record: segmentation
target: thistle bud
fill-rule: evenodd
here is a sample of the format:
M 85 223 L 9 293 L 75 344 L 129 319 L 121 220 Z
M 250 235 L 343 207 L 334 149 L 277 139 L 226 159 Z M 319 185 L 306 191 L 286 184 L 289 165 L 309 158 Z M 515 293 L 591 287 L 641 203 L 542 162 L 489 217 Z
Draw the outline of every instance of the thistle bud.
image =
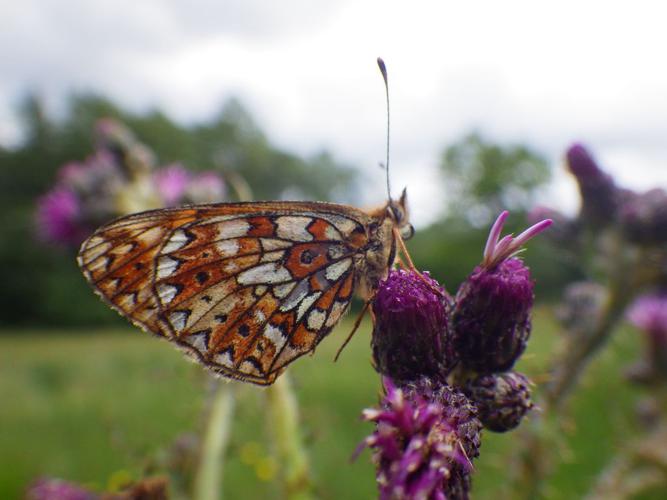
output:
M 602 171 L 588 151 L 580 144 L 574 144 L 568 149 L 566 156 L 568 167 L 577 180 L 582 200 L 581 219 L 587 223 L 598 225 L 606 225 L 613 220 L 613 216 L 616 212 L 618 201 L 618 191 L 611 176 Z
M 522 374 L 515 372 L 506 372 L 508 373 L 483 375 L 470 382 L 466 387 L 464 392 L 471 399 L 478 409 L 478 416 L 485 428 L 495 432 L 506 432 L 517 427 L 527 412 L 534 406 L 530 397 L 530 381 Z
M 455 351 L 464 367 L 480 373 L 502 372 L 510 369 L 524 350 L 531 330 L 531 319 L 530 314 L 533 303 L 533 284 L 529 270 L 516 255 L 524 243 L 551 225 L 551 220 L 541 221 L 528 229 L 515 238 L 510 235 L 498 240 L 508 213 L 503 211 L 492 227 L 484 252 L 484 260 L 460 287 L 456 295 L 452 321 L 453 342 Z
M 444 379 L 454 363 L 448 332 L 448 313 L 450 306 L 450 298 L 445 290 L 426 273 L 420 275 L 416 272 L 399 270 L 391 271 L 387 279 L 381 282 L 372 304 L 375 321 L 372 339 L 373 356 L 376 368 L 381 373 L 398 381 L 414 380 L 422 376 Z
M 667 242 L 667 192 L 661 189 L 654 189 L 641 194 L 627 197 L 620 209 L 620 224 L 628 240 L 639 244 L 654 245 L 659 245 Z

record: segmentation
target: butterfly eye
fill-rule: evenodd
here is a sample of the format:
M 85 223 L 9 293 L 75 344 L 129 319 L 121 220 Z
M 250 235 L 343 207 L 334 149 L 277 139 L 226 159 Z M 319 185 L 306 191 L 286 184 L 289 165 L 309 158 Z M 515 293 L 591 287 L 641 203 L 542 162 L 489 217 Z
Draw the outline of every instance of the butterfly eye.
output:
M 410 224 L 408 223 L 400 229 L 400 233 L 403 240 L 408 240 L 414 236 L 414 227 Z

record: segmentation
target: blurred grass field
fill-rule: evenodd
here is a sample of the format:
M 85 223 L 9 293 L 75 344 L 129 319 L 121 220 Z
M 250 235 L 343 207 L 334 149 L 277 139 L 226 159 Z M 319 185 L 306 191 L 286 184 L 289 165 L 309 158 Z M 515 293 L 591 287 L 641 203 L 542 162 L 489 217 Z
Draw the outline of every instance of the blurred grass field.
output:
M 140 477 L 180 435 L 198 431 L 208 380 L 199 366 L 186 362 L 174 348 L 133 329 L 94 331 L 2 331 L 0 337 L 0 499 L 20 498 L 26 484 L 39 475 L 60 477 L 102 489 L 119 477 Z M 348 458 L 372 426 L 359 420 L 361 409 L 376 404 L 379 381 L 370 364 L 368 324 L 360 331 L 335 365 L 331 359 L 350 327 L 349 319 L 321 345 L 315 356 L 298 360 L 290 369 L 301 407 L 301 418 L 319 494 L 322 498 L 376 498 L 374 476 L 368 451 L 352 464 Z M 627 385 L 622 376 L 623 366 L 632 361 L 638 348 L 636 333 L 624 328 L 588 371 L 571 405 L 571 416 L 565 424 L 568 431 L 557 450 L 565 459 L 548 485 L 549 498 L 582 498 L 600 470 L 630 437 L 640 432 L 634 417 L 634 407 L 641 394 Z M 271 457 L 261 388 L 241 385 L 224 476 L 226 498 L 280 498 L 272 481 L 275 467 Z M 507 479 L 508 458 L 515 438 L 512 434 L 498 435 L 486 432 L 474 480 L 474 499 L 494 498 Z M 547 310 L 538 310 L 529 348 L 518 368 L 539 380 L 557 343 L 555 327 Z

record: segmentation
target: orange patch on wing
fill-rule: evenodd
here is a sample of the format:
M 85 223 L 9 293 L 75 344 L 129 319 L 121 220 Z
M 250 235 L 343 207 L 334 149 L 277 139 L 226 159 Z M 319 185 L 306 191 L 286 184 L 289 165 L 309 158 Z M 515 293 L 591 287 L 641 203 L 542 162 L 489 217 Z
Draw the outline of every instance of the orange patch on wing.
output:
M 333 231 L 338 232 L 333 226 L 326 221 L 322 219 L 315 219 L 307 228 L 308 232 L 313 235 L 315 241 L 326 241 L 332 239 L 327 235 L 327 231 L 331 232 Z
M 296 329 L 291 336 L 289 340 L 289 344 L 294 347 L 301 351 L 305 350 L 309 350 L 314 347 L 317 339 L 317 332 L 312 331 L 307 328 L 305 324 L 300 324 Z
M 300 279 L 314 272 L 329 263 L 329 259 L 327 253 L 328 245 L 319 243 L 304 243 L 295 246 L 289 250 L 288 256 L 286 261 L 285 266 L 295 279 Z
M 320 309 L 324 311 L 329 311 L 332 305 L 338 294 L 338 292 L 341 286 L 341 282 L 338 282 L 328 290 L 316 301 L 315 306 Z
M 256 237 L 269 238 L 275 236 L 275 226 L 269 217 L 251 217 L 246 220 L 250 224 L 250 228 L 247 234 L 249 236 Z
M 250 255 L 242 257 L 226 259 L 219 264 L 200 267 L 194 267 L 187 271 L 183 272 L 177 271 L 175 274 L 157 282 L 182 286 L 182 291 L 168 304 L 171 309 L 186 300 L 238 273 L 255 265 L 259 262 L 260 255 Z
M 338 297 L 343 300 L 349 299 L 352 294 L 353 290 L 354 281 L 352 272 L 350 273 L 345 280 L 340 288 L 340 291 Z

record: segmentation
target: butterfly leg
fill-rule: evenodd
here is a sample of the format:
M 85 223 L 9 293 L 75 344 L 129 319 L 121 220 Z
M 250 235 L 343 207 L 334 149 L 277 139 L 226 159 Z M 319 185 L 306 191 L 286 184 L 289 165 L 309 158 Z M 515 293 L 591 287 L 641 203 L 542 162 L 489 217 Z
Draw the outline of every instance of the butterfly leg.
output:
M 421 272 L 417 270 L 411 258 L 404 241 L 398 229 L 394 226 L 393 232 L 401 252 L 407 261 L 407 266 L 409 270 L 415 272 L 426 285 L 437 293 L 442 294 L 440 290 L 432 284 L 430 280 L 427 280 Z M 401 264 L 405 267 L 399 255 L 398 259 L 400 264 Z
M 358 329 L 362 320 L 369 308 L 371 302 L 369 299 L 364 305 L 360 313 L 357 317 L 353 326 L 352 330 L 346 339 L 338 350 L 334 359 L 334 362 L 336 362 L 343 350 L 352 338 Z

